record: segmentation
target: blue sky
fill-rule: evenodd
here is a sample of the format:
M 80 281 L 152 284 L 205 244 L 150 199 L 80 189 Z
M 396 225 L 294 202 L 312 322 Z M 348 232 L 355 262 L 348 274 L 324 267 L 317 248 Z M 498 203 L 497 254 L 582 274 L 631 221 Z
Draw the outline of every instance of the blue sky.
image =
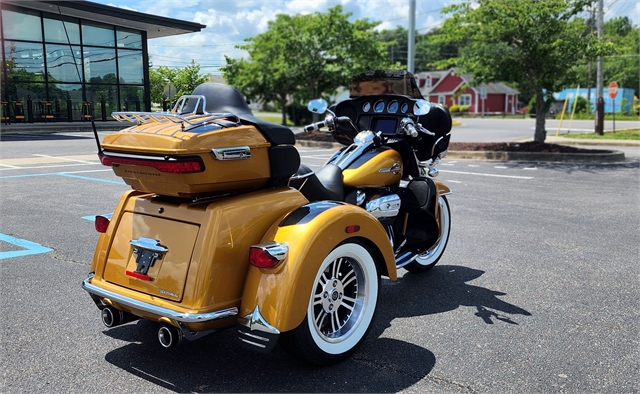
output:
M 201 65 L 201 72 L 219 74 L 218 68 L 225 64 L 224 55 L 234 58 L 245 57 L 247 52 L 235 49 L 235 45 L 243 43 L 244 39 L 266 31 L 268 21 L 273 20 L 278 13 L 292 14 L 322 12 L 335 5 L 341 4 L 344 10 L 352 13 L 352 19 L 367 19 L 381 22 L 379 29 L 394 29 L 397 25 L 408 28 L 409 0 L 213 0 L 89 0 L 94 2 L 156 15 L 196 22 L 207 26 L 202 32 L 165 38 L 153 39 L 149 41 L 149 52 L 152 58 L 152 63 L 157 66 L 182 67 L 188 64 L 193 59 Z M 442 7 L 458 0 L 416 0 L 416 28 L 419 33 L 424 33 L 439 25 L 444 18 L 439 14 Z M 636 26 L 640 21 L 640 0 L 605 0 L 605 20 L 618 15 L 629 16 Z

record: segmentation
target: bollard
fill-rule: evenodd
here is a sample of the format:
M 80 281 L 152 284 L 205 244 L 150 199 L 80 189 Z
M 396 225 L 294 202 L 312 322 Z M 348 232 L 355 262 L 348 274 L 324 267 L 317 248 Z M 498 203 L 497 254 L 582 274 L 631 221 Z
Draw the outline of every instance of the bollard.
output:
M 598 97 L 596 104 L 596 116 L 595 133 L 598 135 L 603 135 L 604 133 L 604 100 L 602 97 Z
M 33 123 L 33 103 L 30 95 L 28 95 L 27 98 L 27 113 L 28 121 L 29 123 Z
M 102 121 L 106 121 L 107 120 L 106 113 L 106 105 L 105 101 L 104 96 L 101 96 L 101 101 L 100 99 L 101 107 L 101 113 Z
M 66 101 L 67 105 L 67 120 L 68 122 L 72 122 L 73 120 L 73 113 L 72 102 L 70 98 L 70 96 L 69 94 Z

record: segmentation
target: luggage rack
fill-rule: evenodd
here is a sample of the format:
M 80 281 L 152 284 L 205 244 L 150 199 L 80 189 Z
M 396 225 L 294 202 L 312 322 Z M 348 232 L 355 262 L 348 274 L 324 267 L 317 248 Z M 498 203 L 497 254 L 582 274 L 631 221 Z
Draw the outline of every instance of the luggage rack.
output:
M 168 124 L 177 123 L 181 124 L 183 132 L 185 129 L 185 123 L 192 127 L 200 125 L 221 119 L 234 118 L 235 123 L 241 122 L 236 115 L 231 113 L 210 113 L 205 111 L 206 105 L 206 100 L 205 96 L 199 95 L 183 95 L 178 100 L 172 110 L 168 112 L 140 112 L 128 111 L 114 112 L 110 115 L 119 122 L 128 122 L 137 123 L 138 125 L 150 123 L 164 123 Z M 185 112 L 185 107 L 194 100 L 196 103 L 192 112 Z

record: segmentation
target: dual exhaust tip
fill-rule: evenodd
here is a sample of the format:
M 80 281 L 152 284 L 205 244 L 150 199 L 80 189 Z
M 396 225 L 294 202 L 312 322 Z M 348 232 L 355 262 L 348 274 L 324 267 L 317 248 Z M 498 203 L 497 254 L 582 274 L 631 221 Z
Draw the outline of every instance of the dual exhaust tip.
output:
M 138 319 L 137 316 L 130 314 L 108 306 L 106 306 L 101 311 L 101 320 L 105 327 L 110 328 Z M 160 345 L 165 349 L 176 347 L 182 342 L 183 336 L 182 332 L 174 326 L 162 324 L 159 329 L 157 334 Z

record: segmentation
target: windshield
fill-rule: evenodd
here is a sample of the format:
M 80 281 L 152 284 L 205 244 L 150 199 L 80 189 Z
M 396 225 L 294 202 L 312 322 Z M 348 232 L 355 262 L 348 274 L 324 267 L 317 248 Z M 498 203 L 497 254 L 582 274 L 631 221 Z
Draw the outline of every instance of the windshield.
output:
M 395 70 L 391 71 L 383 70 L 374 70 L 365 72 L 352 77 L 350 84 L 350 97 L 354 97 L 370 95 L 401 95 L 419 99 L 423 98 L 416 83 L 415 78 L 413 74 L 403 70 Z

